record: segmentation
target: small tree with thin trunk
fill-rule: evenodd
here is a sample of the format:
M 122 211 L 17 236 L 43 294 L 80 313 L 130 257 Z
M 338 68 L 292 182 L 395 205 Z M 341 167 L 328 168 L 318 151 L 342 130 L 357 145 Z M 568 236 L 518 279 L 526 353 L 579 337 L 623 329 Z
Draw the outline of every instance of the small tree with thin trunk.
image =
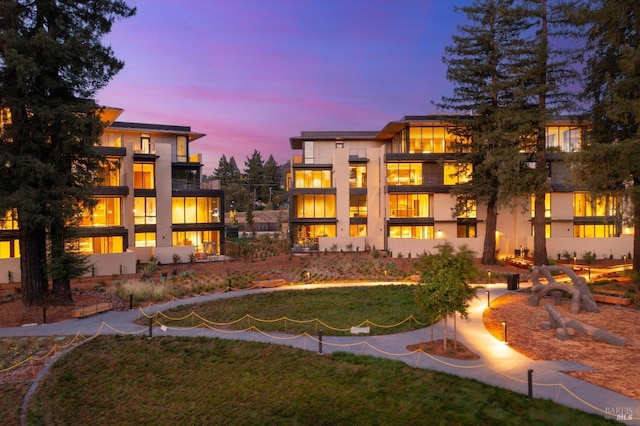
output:
M 475 295 L 475 289 L 469 286 L 468 281 L 478 273 L 473 261 L 474 252 L 466 246 L 461 246 L 456 253 L 452 245 L 447 243 L 437 246 L 438 252 L 434 254 L 426 253 L 419 257 L 414 265 L 420 273 L 421 277 L 415 292 L 415 301 L 422 310 L 432 315 L 441 315 L 444 320 L 444 331 L 443 340 L 444 348 L 447 349 L 447 316 L 454 314 L 454 350 L 457 350 L 457 338 L 455 324 L 455 313 L 458 312 L 463 318 L 467 319 L 469 302 Z

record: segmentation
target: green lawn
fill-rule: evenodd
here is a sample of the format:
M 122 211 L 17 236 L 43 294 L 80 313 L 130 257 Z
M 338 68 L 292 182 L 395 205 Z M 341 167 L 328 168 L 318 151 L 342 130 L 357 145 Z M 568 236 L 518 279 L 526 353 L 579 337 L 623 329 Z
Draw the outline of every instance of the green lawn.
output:
M 202 338 L 160 337 L 155 338 L 102 336 L 70 352 L 54 365 L 34 396 L 28 412 L 28 424 L 122 424 L 177 425 L 246 424 L 329 425 L 489 424 L 512 425 L 531 424 L 609 424 L 601 416 L 591 415 L 544 400 L 527 401 L 525 396 L 478 382 L 427 370 L 413 368 L 401 362 L 342 353 L 326 355 L 269 344 Z
M 430 325 L 430 318 L 419 310 L 414 301 L 414 285 L 386 285 L 384 286 L 364 286 L 282 291 L 259 293 L 231 299 L 224 299 L 193 305 L 185 305 L 165 312 L 155 319 L 161 324 L 169 326 L 195 326 L 204 322 L 211 327 L 230 327 L 236 329 L 246 329 L 252 326 L 266 332 L 285 332 L 295 334 L 308 333 L 315 336 L 320 328 L 325 335 L 349 335 L 351 326 L 369 326 L 373 335 L 392 334 L 421 328 Z

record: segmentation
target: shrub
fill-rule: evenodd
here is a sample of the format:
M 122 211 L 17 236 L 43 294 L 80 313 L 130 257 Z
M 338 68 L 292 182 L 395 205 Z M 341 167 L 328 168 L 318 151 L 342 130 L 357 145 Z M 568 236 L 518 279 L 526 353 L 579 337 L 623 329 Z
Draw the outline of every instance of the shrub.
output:
M 582 260 L 588 265 L 590 265 L 594 263 L 596 259 L 596 254 L 589 251 L 585 251 L 582 255 Z
M 371 252 L 372 257 L 375 259 L 379 258 L 380 256 L 380 252 L 374 247 Z
M 175 264 L 180 263 L 182 259 L 181 256 L 176 253 L 174 253 L 172 257 L 173 263 Z

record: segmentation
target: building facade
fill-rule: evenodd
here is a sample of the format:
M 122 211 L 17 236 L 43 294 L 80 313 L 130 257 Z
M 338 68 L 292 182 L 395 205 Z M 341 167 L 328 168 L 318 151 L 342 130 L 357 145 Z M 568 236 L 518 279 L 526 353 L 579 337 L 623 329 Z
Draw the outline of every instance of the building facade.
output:
M 389 122 L 379 131 L 345 132 L 304 132 L 289 140 L 294 153 L 288 186 L 290 191 L 290 226 L 293 243 L 305 248 L 321 250 L 364 250 L 372 248 L 388 250 L 395 256 L 413 256 L 436 250 L 436 246 L 446 241 L 457 247 L 464 244 L 481 255 L 485 231 L 486 207 L 479 204 L 459 218 L 452 214 L 457 201 L 449 190 L 467 175 L 453 159 L 455 136 L 441 116 L 405 116 L 401 120 Z M 599 258 L 606 257 L 622 258 L 632 252 L 632 228 L 625 227 L 621 218 L 619 201 L 611 197 L 592 199 L 588 192 L 576 189 L 570 182 L 569 167 L 564 160 L 566 153 L 580 150 L 585 130 L 567 120 L 549 123 L 547 127 L 548 175 L 552 190 L 546 196 L 546 243 L 549 256 L 553 258 L 571 253 L 579 257 L 588 250 Z M 533 248 L 532 199 L 515 200 L 513 208 L 500 209 L 495 238 L 499 257 L 509 257 L 531 254 Z
M 77 247 L 80 252 L 89 256 L 93 276 L 136 273 L 136 265 L 154 259 L 162 263 L 173 263 L 175 259 L 186 262 L 193 258 L 203 258 L 219 254 L 224 242 L 224 205 L 223 192 L 218 189 L 205 188 L 201 181 L 201 156 L 190 152 L 190 143 L 205 135 L 193 131 L 187 126 L 133 123 L 114 121 L 122 114 L 122 109 L 106 108 L 103 117 L 108 124 L 96 149 L 107 161 L 104 168 L 96 171 L 98 185 L 93 188 L 97 204 L 92 212 L 86 212 L 81 219 Z M 0 282 L 20 281 L 20 272 L 18 232 L 15 212 L 8 212 L 0 220 Z

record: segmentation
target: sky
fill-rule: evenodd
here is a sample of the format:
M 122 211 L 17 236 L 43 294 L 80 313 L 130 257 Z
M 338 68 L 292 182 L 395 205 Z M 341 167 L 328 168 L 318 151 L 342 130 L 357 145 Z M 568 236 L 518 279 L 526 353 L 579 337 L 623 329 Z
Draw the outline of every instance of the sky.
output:
M 442 62 L 445 46 L 452 44 L 452 35 L 465 18 L 453 8 L 470 4 L 469 0 L 127 0 L 128 5 L 138 8 L 135 17 L 117 21 L 104 41 L 126 65 L 96 97 L 101 105 L 125 109 L 117 121 L 189 126 L 206 136 L 190 144 L 190 153 L 203 153 L 204 174 L 212 174 L 223 155 L 234 158 L 241 172 L 247 159 L 257 150 L 265 162 L 271 154 L 280 165 L 293 155 L 288 139 L 305 131 L 340 131 L 381 130 L 387 123 L 409 115 L 429 114 L 438 110 L 433 103 L 452 93 L 452 87 L 446 79 L 446 67 Z

